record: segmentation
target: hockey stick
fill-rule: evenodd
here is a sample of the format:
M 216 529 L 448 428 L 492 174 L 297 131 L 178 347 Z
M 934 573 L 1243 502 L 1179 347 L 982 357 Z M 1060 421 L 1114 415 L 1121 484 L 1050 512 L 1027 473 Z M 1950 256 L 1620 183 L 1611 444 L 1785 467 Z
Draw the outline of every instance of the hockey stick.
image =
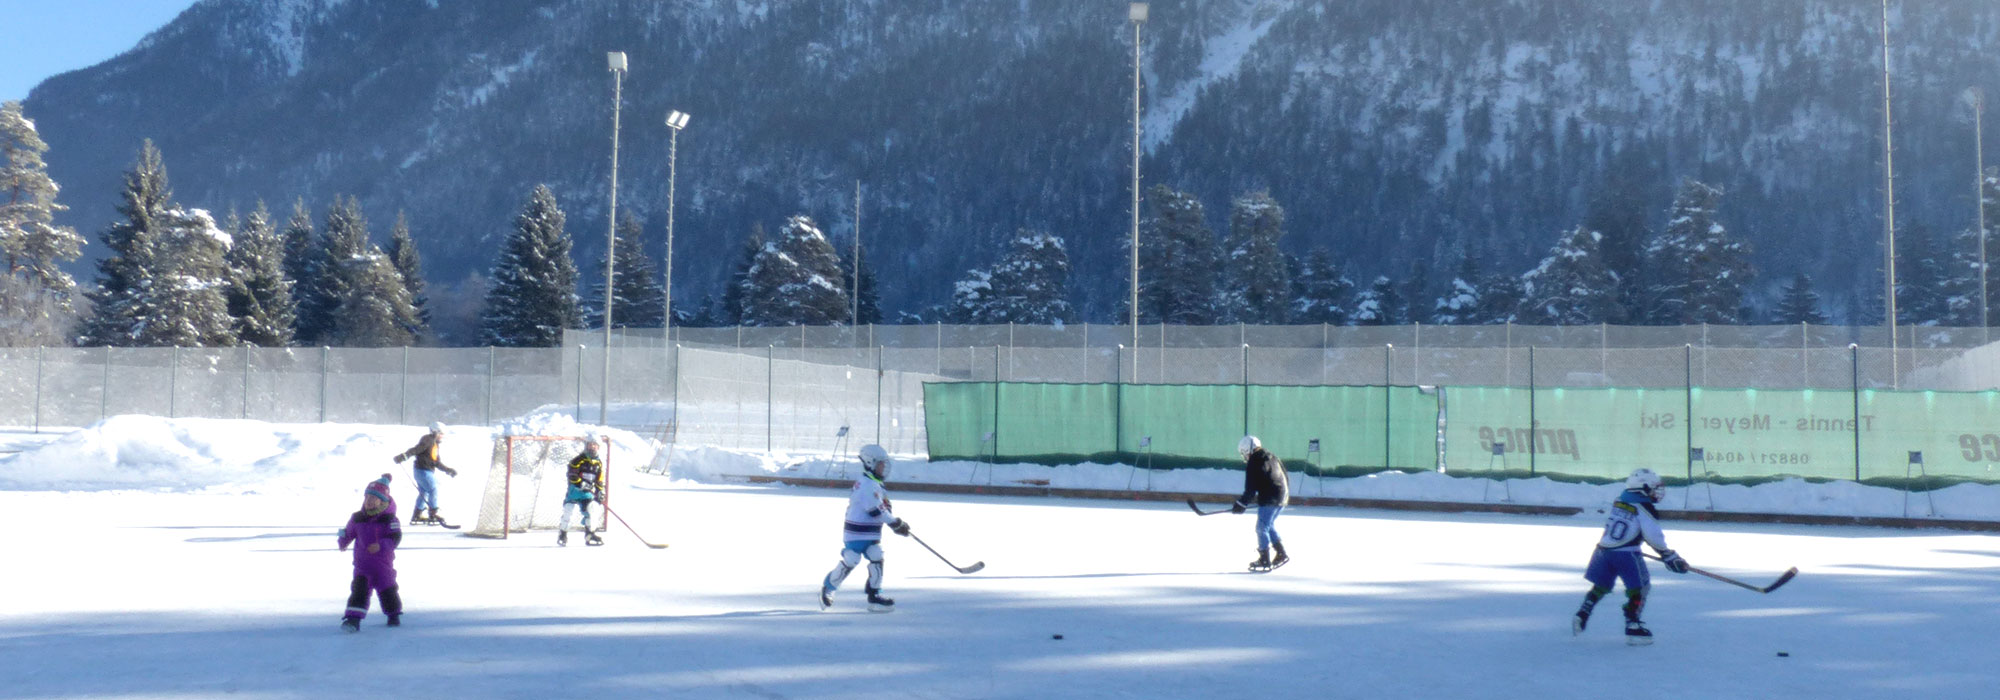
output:
M 1761 593 L 1768 593 L 1782 586 L 1797 575 L 1798 569 L 1793 567 L 1784 572 L 1770 585 L 1760 587 L 1697 568 L 1689 566 L 1688 571 L 1716 580 Z M 1660 561 L 1665 561 L 1659 557 L 1652 554 L 1642 553 L 1645 557 Z
M 1186 500 L 1187 505 L 1198 515 L 1205 516 L 1231 512 L 1231 508 L 1225 508 L 1212 511 L 1205 511 L 1200 508 L 1192 498 Z
M 911 533 L 909 537 L 923 546 L 942 561 L 962 574 L 968 574 L 977 572 L 983 569 L 985 565 L 982 561 L 976 562 L 969 566 L 961 567 L 954 564 L 922 540 Z
M 600 504 L 601 508 L 624 526 L 637 539 L 646 546 L 653 549 L 664 549 L 670 545 L 664 543 L 658 544 L 652 543 L 648 541 L 617 514 L 606 505 Z

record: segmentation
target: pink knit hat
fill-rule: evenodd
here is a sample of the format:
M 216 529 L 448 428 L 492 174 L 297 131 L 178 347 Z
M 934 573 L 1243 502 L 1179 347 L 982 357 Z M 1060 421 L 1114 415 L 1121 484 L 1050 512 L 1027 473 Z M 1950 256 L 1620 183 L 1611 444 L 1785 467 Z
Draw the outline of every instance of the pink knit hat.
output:
M 385 502 L 393 502 L 390 492 L 390 482 L 392 478 L 390 474 L 385 473 L 378 479 L 370 483 L 365 490 L 365 495 L 371 495 L 376 497 Z

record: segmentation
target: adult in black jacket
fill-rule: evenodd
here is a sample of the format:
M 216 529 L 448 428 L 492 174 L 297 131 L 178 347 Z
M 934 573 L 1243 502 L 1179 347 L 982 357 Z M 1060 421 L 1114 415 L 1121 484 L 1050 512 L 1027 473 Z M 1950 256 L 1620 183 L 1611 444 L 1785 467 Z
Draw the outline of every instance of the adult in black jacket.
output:
M 1258 512 L 1256 531 L 1258 543 L 1258 559 L 1249 565 L 1252 571 L 1265 571 L 1287 563 L 1289 559 L 1281 539 L 1275 529 L 1275 521 L 1288 502 L 1288 478 L 1281 460 L 1263 448 L 1258 437 L 1246 435 L 1239 443 L 1238 452 L 1245 460 L 1245 488 L 1232 507 L 1232 512 L 1242 514 L 1254 503 Z

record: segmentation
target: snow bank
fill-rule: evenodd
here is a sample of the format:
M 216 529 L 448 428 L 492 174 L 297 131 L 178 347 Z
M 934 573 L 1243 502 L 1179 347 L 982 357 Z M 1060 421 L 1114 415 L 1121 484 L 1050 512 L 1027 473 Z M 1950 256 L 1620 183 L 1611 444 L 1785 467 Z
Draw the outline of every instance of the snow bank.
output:
M 411 465 L 392 461 L 392 456 L 413 446 L 425 428 L 360 424 L 273 424 L 260 421 L 118 415 L 52 440 L 19 442 L 22 452 L 0 459 L 0 490 L 35 491 L 146 490 L 150 491 L 230 493 L 285 491 L 294 492 L 333 488 L 348 492 L 385 471 L 405 480 Z M 459 483 L 480 484 L 491 461 L 493 438 L 499 434 L 555 434 L 611 437 L 613 465 L 644 465 L 652 462 L 656 443 L 628 431 L 581 425 L 562 414 L 533 414 L 492 427 L 446 426 L 441 458 L 460 472 Z

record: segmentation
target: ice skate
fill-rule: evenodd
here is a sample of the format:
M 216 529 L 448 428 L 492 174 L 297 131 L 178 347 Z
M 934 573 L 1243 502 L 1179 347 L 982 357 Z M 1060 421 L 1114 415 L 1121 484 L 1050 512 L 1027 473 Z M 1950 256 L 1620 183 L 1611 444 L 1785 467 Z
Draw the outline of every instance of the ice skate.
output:
M 342 630 L 349 633 L 354 633 L 359 631 L 360 627 L 360 620 L 356 618 L 343 618 L 340 625 Z
M 400 627 L 400 615 L 389 615 L 387 618 L 386 627 Z
M 1628 645 L 1637 646 L 1650 645 L 1653 641 L 1653 635 L 1639 620 L 1627 621 L 1625 632 Z
M 1267 572 L 1273 567 L 1269 549 L 1259 549 L 1259 557 L 1248 565 L 1248 570 L 1252 572 Z
M 820 605 L 822 610 L 829 609 L 833 603 L 835 589 L 823 586 L 819 594 Z
M 1581 634 L 1585 629 L 1592 610 L 1589 606 L 1579 608 L 1573 616 L 1571 626 L 1573 635 Z
M 880 595 L 880 590 L 867 590 L 867 600 L 870 612 L 890 612 L 894 610 L 894 600 Z
M 596 533 L 589 530 L 584 531 L 586 546 L 601 546 L 604 542 Z
M 1282 543 L 1273 542 L 1272 549 L 1274 555 L 1267 570 L 1279 568 L 1289 562 L 1290 560 Z
M 566 546 L 567 538 L 567 530 L 559 530 L 558 533 L 557 542 L 558 546 Z

